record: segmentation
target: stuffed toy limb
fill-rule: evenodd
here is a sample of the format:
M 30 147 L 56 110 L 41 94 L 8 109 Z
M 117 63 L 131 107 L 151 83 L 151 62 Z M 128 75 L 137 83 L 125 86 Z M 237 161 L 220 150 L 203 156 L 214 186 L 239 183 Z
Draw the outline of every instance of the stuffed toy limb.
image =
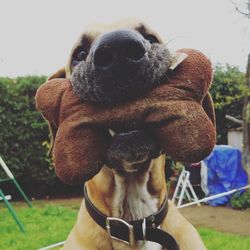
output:
M 212 101 L 208 92 L 212 78 L 212 70 L 210 62 L 200 51 L 188 49 L 179 50 L 188 57 L 173 70 L 167 70 L 168 81 L 152 89 L 138 98 L 117 104 L 107 103 L 96 103 L 84 101 L 74 93 L 70 80 L 63 78 L 50 79 L 38 89 L 36 97 L 37 108 L 43 115 L 50 125 L 54 140 L 53 149 L 53 155 L 56 172 L 60 179 L 67 183 L 72 184 L 80 183 L 89 179 L 99 172 L 105 163 L 112 163 L 119 158 L 111 153 L 110 148 L 116 148 L 115 143 L 120 140 L 120 145 L 125 144 L 131 140 L 131 133 L 137 136 L 137 143 L 142 138 L 145 142 L 145 147 L 139 147 L 143 154 L 154 157 L 162 150 L 178 161 L 193 162 L 198 162 L 210 153 L 215 143 L 216 134 L 215 129 L 215 121 Z M 110 129 L 119 134 L 112 139 L 108 129 Z M 153 136 L 149 139 L 144 133 L 148 133 Z M 146 143 L 153 139 L 154 143 Z M 123 158 L 130 157 L 126 154 Z

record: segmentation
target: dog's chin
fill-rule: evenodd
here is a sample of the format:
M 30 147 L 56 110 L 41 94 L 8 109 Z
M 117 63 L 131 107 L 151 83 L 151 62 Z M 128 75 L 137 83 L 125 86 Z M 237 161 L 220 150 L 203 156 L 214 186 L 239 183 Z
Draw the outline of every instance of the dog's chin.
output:
M 117 172 L 121 175 L 125 175 L 136 174 L 145 172 L 149 169 L 151 161 L 152 160 L 142 160 L 142 161 L 134 163 L 125 163 L 120 166 L 117 168 L 115 168 Z

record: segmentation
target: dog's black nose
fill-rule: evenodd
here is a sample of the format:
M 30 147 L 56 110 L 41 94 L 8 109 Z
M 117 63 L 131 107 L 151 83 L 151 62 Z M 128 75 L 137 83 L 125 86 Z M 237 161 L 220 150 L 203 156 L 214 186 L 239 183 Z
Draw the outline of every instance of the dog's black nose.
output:
M 146 52 L 146 47 L 144 37 L 138 33 L 132 30 L 118 30 L 104 34 L 97 38 L 97 39 L 92 46 L 94 65 L 98 67 L 105 68 L 110 67 L 114 62 L 121 64 L 124 62 L 131 64 L 135 64 L 142 59 Z

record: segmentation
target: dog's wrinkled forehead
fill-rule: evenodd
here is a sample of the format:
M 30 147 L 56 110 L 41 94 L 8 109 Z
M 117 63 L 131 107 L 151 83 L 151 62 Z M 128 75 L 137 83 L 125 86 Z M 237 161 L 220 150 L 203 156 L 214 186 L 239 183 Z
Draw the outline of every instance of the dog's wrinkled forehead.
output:
M 84 50 L 88 53 L 94 40 L 101 35 L 106 33 L 121 29 L 130 29 L 136 31 L 141 34 L 144 38 L 153 42 L 162 43 L 164 43 L 163 42 L 159 35 L 152 29 L 147 25 L 141 21 L 137 20 L 127 19 L 129 20 L 124 20 L 111 24 L 95 24 L 90 26 L 86 28 L 86 30 L 82 33 L 72 49 L 68 63 L 67 67 L 68 65 L 67 73 L 71 74 L 72 72 L 72 59 L 80 50 Z

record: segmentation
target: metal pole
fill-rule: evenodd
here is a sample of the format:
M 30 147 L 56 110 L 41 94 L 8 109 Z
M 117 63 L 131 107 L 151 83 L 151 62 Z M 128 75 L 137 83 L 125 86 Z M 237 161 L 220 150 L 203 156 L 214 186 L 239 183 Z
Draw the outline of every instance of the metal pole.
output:
M 177 182 L 177 184 L 175 188 L 174 195 L 173 193 L 172 201 L 175 202 L 175 199 L 179 199 L 177 198 L 178 196 L 179 189 L 180 187 L 182 182 L 183 182 L 182 178 L 183 180 L 183 176 L 184 172 L 182 171 Z
M 218 194 L 212 196 L 206 197 L 197 201 L 196 201 L 182 205 L 178 207 L 177 205 L 177 208 L 182 208 L 194 205 L 198 204 L 196 203 L 204 202 L 218 198 L 228 195 L 233 193 L 244 189 L 249 189 L 250 187 L 250 183 L 249 185 L 236 189 L 235 189 L 225 192 Z
M 21 195 L 22 195 L 29 207 L 32 207 L 32 205 L 28 198 L 25 194 L 24 192 L 17 181 L 8 167 L 0 155 L 0 163 L 6 174 L 9 178 L 11 180 L 12 180 L 16 187 L 19 191 Z
M 15 185 L 16 186 L 20 193 L 23 197 L 28 205 L 28 206 L 32 208 L 32 205 L 28 198 L 25 194 L 24 192 L 14 177 L 12 180 Z
M 0 163 L 7 176 L 11 179 L 15 178 L 14 177 L 10 170 L 9 169 L 6 164 L 3 160 L 1 156 L 0 157 Z
M 20 221 L 19 220 L 14 210 L 8 201 L 5 197 L 5 196 L 1 189 L 0 190 L 0 196 L 1 196 L 9 211 L 14 219 L 20 230 L 24 233 L 25 233 L 25 231 L 24 227 Z
M 182 187 L 179 198 L 177 205 L 178 208 L 181 204 L 186 190 L 187 184 L 187 182 L 189 178 L 190 173 L 184 170 L 182 171 L 183 173 L 183 178 L 181 187 Z
M 38 249 L 41 250 L 46 250 L 54 248 L 59 246 L 64 245 L 65 241 L 61 242 L 59 242 L 49 246 L 42 248 Z

